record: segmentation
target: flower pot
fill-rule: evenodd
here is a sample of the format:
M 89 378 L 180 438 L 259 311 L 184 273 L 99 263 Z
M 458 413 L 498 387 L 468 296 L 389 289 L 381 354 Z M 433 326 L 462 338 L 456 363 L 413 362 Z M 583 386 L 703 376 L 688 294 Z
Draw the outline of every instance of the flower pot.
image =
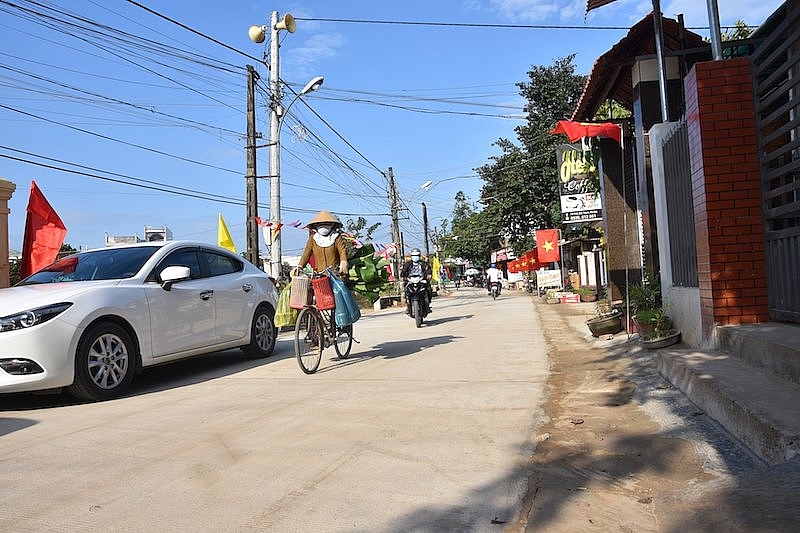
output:
M 587 293 L 589 294 L 580 293 L 580 298 L 581 302 L 593 302 L 597 301 L 598 297 L 597 293 Z
M 586 323 L 590 330 L 593 336 L 598 337 L 602 335 L 619 333 L 623 329 L 622 324 L 621 315 L 617 314 L 609 315 L 597 317 L 587 320 Z
M 666 347 L 680 342 L 681 334 L 680 330 L 672 329 L 664 336 L 641 340 L 641 343 L 644 348 L 651 349 L 657 349 Z

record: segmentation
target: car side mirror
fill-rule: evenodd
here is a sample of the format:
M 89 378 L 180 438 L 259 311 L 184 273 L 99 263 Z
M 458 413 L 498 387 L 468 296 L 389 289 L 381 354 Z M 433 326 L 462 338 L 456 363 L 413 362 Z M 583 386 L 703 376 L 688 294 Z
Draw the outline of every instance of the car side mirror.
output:
M 160 272 L 161 286 L 166 291 L 170 291 L 173 284 L 179 281 L 187 280 L 191 278 L 191 272 L 189 267 L 181 266 L 169 266 Z

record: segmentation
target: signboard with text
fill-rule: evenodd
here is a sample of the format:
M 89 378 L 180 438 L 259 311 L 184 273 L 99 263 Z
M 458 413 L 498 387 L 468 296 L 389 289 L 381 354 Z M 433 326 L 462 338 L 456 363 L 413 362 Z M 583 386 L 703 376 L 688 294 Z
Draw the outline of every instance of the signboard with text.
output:
M 552 288 L 561 288 L 562 284 L 561 281 L 561 274 L 560 270 L 552 270 L 540 269 L 537 273 L 537 286 L 539 289 Z
M 562 224 L 602 220 L 602 202 L 598 186 L 599 182 L 597 169 L 593 162 L 594 158 L 590 151 L 583 151 L 580 145 L 561 145 L 556 148 L 559 173 L 559 182 L 562 218 Z

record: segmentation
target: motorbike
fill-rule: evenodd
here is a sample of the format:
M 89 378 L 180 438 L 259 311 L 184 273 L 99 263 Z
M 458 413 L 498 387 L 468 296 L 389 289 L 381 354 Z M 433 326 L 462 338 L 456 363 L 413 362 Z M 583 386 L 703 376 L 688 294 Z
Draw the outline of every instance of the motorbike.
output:
M 411 316 L 415 319 L 416 327 L 421 327 L 423 320 L 430 312 L 427 287 L 428 281 L 419 276 L 410 276 L 407 281 L 405 292 L 406 300 L 411 311 Z
M 496 281 L 492 282 L 490 282 L 490 293 L 493 299 L 496 299 L 500 292 L 500 282 Z
M 526 291 L 531 294 L 534 290 L 534 283 L 532 278 L 528 278 L 526 281 Z

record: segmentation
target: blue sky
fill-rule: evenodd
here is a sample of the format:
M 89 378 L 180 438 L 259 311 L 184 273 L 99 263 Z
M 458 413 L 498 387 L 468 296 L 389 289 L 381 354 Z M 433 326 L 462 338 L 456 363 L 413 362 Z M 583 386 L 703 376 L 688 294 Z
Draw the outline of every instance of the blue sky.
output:
M 297 92 L 309 79 L 322 74 L 325 85 L 292 106 L 281 129 L 282 222 L 308 221 L 320 208 L 335 211 L 342 220 L 364 216 L 371 223 L 382 222 L 374 241 L 390 243 L 389 203 L 384 172 L 392 166 L 403 206 L 401 225 L 406 246 L 422 246 L 421 201 L 426 203 L 431 228 L 450 216 L 456 191 L 462 190 L 473 203 L 479 198 L 481 181 L 473 171 L 498 153 L 493 144 L 499 137 L 512 139 L 524 113 L 516 84 L 527 80 L 528 69 L 574 53 L 579 74 L 589 74 L 594 60 L 625 36 L 627 29 L 652 10 L 652 3 L 620 0 L 584 15 L 585 2 L 556 0 L 320 1 L 295 2 L 144 0 L 137 2 L 218 42 L 207 39 L 124 0 L 52 0 L 35 4 L 18 0 L 15 8 L 0 0 L 0 175 L 18 186 L 10 202 L 9 247 L 21 250 L 30 182 L 34 179 L 67 226 L 66 242 L 76 247 L 102 247 L 105 235 L 142 235 L 144 226 L 169 226 L 175 237 L 216 243 L 217 214 L 221 212 L 239 251 L 245 250 L 245 147 L 246 64 L 254 64 L 262 77 L 257 95 L 257 129 L 267 141 L 269 129 L 266 107 L 267 68 L 258 62 L 269 50 L 268 43 L 255 45 L 247 37 L 248 26 L 268 24 L 272 10 L 297 18 L 296 33 L 280 32 L 280 77 Z M 754 7 L 746 0 L 719 2 L 721 25 L 727 26 L 740 19 L 759 25 L 781 2 L 770 0 Z M 661 2 L 665 17 L 683 13 L 687 27 L 705 36 L 708 23 L 705 2 Z M 286 226 L 283 231 L 283 257 L 300 254 L 307 232 Z M 269 219 L 269 183 L 259 181 L 259 216 Z M 258 150 L 258 174 L 268 175 L 268 150 Z M 428 23 L 435 25 L 324 21 L 320 19 Z M 545 28 L 474 27 L 469 24 L 549 26 Z

